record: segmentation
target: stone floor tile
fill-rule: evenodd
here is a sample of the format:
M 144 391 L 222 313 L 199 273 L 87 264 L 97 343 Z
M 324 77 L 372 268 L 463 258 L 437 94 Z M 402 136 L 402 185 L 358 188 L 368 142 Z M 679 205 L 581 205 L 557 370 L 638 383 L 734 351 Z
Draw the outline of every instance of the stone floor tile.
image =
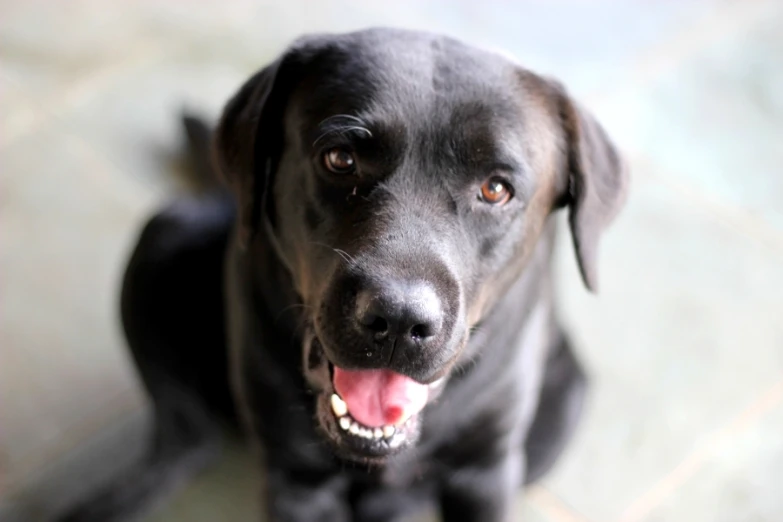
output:
M 749 426 L 741 422 L 727 427 L 727 434 L 718 442 L 716 454 L 710 459 L 684 484 L 680 487 L 643 521 L 648 522 L 666 522 L 674 520 L 686 520 L 690 522 L 772 522 L 783 520 L 783 499 L 780 486 L 783 461 L 783 384 L 776 391 L 778 406 L 760 419 L 753 419 Z
M 593 379 L 585 420 L 553 476 L 544 483 L 579 512 L 594 520 L 613 520 L 629 504 L 674 467 L 706 436 L 747 404 L 783 373 L 783 324 L 778 320 L 783 304 L 783 273 L 780 261 L 752 241 L 728 229 L 660 183 L 640 173 L 634 180 L 629 203 L 603 241 L 600 260 L 601 290 L 599 297 L 590 296 L 581 288 L 567 235 L 561 236 L 561 304 L 581 356 Z
M 641 151 L 677 182 L 685 184 L 708 197 L 743 209 L 748 213 L 769 223 L 783 233 L 783 179 L 780 175 L 780 166 L 783 162 L 783 81 L 783 33 L 779 30 L 783 22 L 783 3 L 772 3 L 768 15 L 747 31 L 719 41 L 640 91 L 634 118 L 637 135 L 634 139 Z
M 3 5 L 3 19 L 0 34 L 0 50 L 3 56 L 3 73 L 42 104 L 68 96 L 71 90 L 80 82 L 97 74 L 105 68 L 123 62 L 136 47 L 141 48 L 146 46 L 143 38 L 136 39 L 131 26 L 124 21 L 122 9 L 108 8 L 107 4 L 91 0 L 79 0 L 72 2 L 39 1 L 8 3 Z
M 0 318 L 0 344 L 3 348 L 3 363 L 0 367 L 0 425 L 3 431 L 1 444 L 9 462 L 8 480 L 13 481 L 61 454 L 105 421 L 142 404 L 136 379 L 119 332 L 117 292 L 124 261 L 141 220 L 152 202 L 142 191 L 121 182 L 111 168 L 94 160 L 79 142 L 53 130 L 29 136 L 4 150 L 0 183 L 3 188 L 3 204 L 0 208 L 0 271 L 3 308 Z
M 95 428 L 79 439 L 77 447 L 66 448 L 39 470 L 29 473 L 0 493 L 0 519 L 4 522 L 51 522 L 55 516 L 129 468 L 141 457 L 147 445 L 150 424 L 149 411 L 145 409 L 134 409 L 130 411 L 116 411 L 113 419 L 100 428 Z
M 182 131 L 179 119 L 183 108 L 189 108 L 214 123 L 223 105 L 249 75 L 252 70 L 217 59 L 211 59 L 210 55 L 199 52 L 204 47 L 192 47 L 170 59 L 145 65 L 117 77 L 114 83 L 102 90 L 87 102 L 60 115 L 63 126 L 86 143 L 100 156 L 115 167 L 118 173 L 130 182 L 140 184 L 152 190 L 171 189 L 176 178 L 171 174 L 178 166 L 178 152 L 182 142 Z M 272 57 L 266 56 L 260 59 L 260 64 Z

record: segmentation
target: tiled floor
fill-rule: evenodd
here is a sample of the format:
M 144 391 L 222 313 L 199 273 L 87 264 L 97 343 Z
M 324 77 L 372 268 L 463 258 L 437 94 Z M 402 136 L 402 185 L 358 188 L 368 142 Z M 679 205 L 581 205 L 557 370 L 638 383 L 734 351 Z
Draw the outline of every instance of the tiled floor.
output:
M 565 234 L 560 255 L 562 308 L 594 381 L 586 418 L 572 446 L 552 474 L 520 498 L 519 519 L 535 522 L 783 521 L 783 174 L 783 4 L 777 0 L 561 1 L 316 2 L 184 1 L 32 1 L 0 0 L 0 520 L 44 521 L 64 503 L 129 463 L 142 450 L 146 404 L 123 348 L 116 317 L 116 289 L 124 258 L 143 217 L 171 191 L 178 138 L 175 115 L 185 105 L 212 116 L 241 81 L 301 32 L 386 24 L 441 30 L 481 44 L 507 49 L 532 68 L 560 77 L 596 114 L 630 156 L 634 179 L 629 203 L 601 247 L 602 294 L 590 297 L 581 287 Z M 254 521 L 256 475 L 244 450 L 229 445 L 221 462 L 150 517 L 149 521 Z

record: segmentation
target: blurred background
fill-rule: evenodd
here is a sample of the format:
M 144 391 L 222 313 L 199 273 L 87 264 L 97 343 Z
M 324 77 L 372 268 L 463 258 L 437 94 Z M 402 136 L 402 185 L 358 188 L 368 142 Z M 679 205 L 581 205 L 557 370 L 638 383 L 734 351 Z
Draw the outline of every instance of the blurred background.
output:
M 212 118 L 240 83 L 302 32 L 344 30 L 383 24 L 445 32 L 473 43 L 508 50 L 529 68 L 559 77 L 598 117 L 631 160 L 633 180 L 629 203 L 601 245 L 601 295 L 592 297 L 580 285 L 567 236 L 563 233 L 558 265 L 562 311 L 593 381 L 585 418 L 573 442 L 553 473 L 519 499 L 519 519 L 532 522 L 783 521 L 783 76 L 783 4 L 780 0 L 474 1 L 413 2 L 288 0 L 284 2 L 177 0 L 0 0 L 0 521 L 39 522 L 134 461 L 143 449 L 148 406 L 119 334 L 117 287 L 126 257 L 145 217 L 176 191 L 179 111 L 186 106 Z M 220 463 L 201 475 L 149 517 L 148 521 L 254 521 L 257 476 L 244 449 L 228 444 Z

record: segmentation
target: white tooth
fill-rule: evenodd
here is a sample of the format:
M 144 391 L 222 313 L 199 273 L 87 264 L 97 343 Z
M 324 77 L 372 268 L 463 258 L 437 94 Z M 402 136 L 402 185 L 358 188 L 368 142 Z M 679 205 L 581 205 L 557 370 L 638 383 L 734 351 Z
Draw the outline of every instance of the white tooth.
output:
M 365 438 L 369 439 L 372 438 L 372 431 L 368 429 L 363 429 L 361 435 Z
M 359 434 L 359 431 L 360 429 L 357 423 L 355 422 L 353 422 L 350 427 L 349 429 L 350 433 L 351 433 L 355 435 Z
M 383 435 L 383 430 L 380 428 L 375 428 L 373 432 L 373 437 L 376 439 L 380 439 Z
M 387 425 L 383 427 L 382 432 L 384 438 L 389 438 L 393 436 L 395 432 L 396 431 L 394 426 Z
M 336 394 L 333 393 L 331 396 L 331 407 L 336 417 L 342 417 L 346 415 L 348 411 L 346 403 Z
M 340 427 L 344 430 L 348 430 L 350 428 L 351 424 L 351 420 L 348 416 L 344 416 L 339 419 L 339 423 Z

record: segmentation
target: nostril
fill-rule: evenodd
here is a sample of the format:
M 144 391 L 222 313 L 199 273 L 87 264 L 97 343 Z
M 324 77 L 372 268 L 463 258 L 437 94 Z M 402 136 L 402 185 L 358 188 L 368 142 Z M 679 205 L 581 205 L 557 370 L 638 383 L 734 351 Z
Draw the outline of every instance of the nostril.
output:
M 412 327 L 410 331 L 410 335 L 415 339 L 422 339 L 430 337 L 433 335 L 432 329 L 429 325 L 423 324 L 417 324 Z
M 401 340 L 406 343 L 430 341 L 439 335 L 443 322 L 442 303 L 432 287 L 426 284 L 416 282 L 412 283 L 390 280 L 379 286 L 370 285 L 356 293 L 354 324 L 358 331 L 369 340 L 376 342 L 388 340 L 387 337 L 393 337 L 395 342 Z
M 379 333 L 385 333 L 388 329 L 388 322 L 383 318 L 379 316 L 375 316 L 367 325 L 368 328 L 374 332 Z

